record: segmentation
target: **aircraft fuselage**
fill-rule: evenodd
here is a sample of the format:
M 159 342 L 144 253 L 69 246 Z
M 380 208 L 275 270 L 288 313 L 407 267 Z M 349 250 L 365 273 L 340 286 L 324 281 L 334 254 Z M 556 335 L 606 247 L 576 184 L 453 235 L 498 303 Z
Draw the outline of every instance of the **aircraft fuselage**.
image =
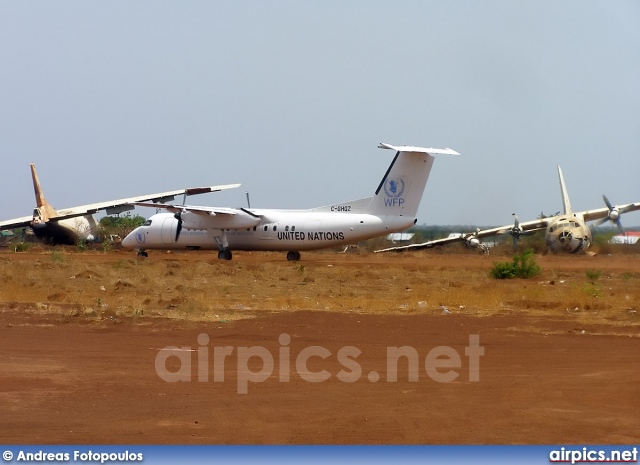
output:
M 94 233 L 97 227 L 95 220 L 92 216 L 79 216 L 79 217 L 63 220 L 42 222 L 35 216 L 31 226 L 35 236 L 44 243 L 51 245 L 63 244 L 64 245 L 75 245 L 81 240 L 89 242 L 96 240 Z
M 407 229 L 414 224 L 414 218 L 403 216 L 382 216 L 369 214 L 327 213 L 310 212 L 306 210 L 251 210 L 264 220 L 250 228 L 224 230 L 230 250 L 294 251 L 311 250 L 356 243 L 361 240 Z M 147 222 L 128 235 L 123 242 L 123 246 L 142 249 L 219 249 L 214 237 L 219 236 L 219 230 L 211 229 L 183 229 L 176 240 L 178 221 L 172 213 L 160 213 L 151 216 Z
M 562 252 L 576 253 L 587 250 L 592 241 L 592 237 L 590 229 L 582 218 L 577 215 L 558 216 L 545 230 L 545 237 L 546 243 L 550 250 L 555 253 Z

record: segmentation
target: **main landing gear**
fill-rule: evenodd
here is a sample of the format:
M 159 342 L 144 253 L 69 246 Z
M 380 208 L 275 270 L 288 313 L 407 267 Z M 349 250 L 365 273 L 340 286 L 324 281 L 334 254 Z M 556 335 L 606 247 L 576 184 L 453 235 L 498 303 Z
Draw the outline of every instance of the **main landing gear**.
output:
M 231 250 L 220 250 L 218 254 L 218 258 L 221 260 L 232 260 L 232 254 Z
M 291 251 L 287 253 L 287 260 L 290 261 L 299 261 L 301 257 L 301 256 L 300 252 L 296 251 Z

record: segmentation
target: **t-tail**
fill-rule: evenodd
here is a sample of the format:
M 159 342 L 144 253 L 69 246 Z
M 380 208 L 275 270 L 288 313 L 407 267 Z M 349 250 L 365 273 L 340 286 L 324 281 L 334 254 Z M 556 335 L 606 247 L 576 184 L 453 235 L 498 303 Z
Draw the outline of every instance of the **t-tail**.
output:
M 572 211 L 568 194 L 563 176 L 562 170 L 558 164 L 558 170 L 561 192 L 563 207 L 563 213 L 567 215 L 571 215 Z
M 34 210 L 34 223 L 47 223 L 49 220 L 58 216 L 56 211 L 49 203 L 46 199 L 42 191 L 35 166 L 32 162 L 30 165 L 36 202 L 36 210 Z
M 378 186 L 367 208 L 367 213 L 378 215 L 391 215 L 415 218 L 433 163 L 435 154 L 460 155 L 455 151 L 449 148 L 443 149 L 426 148 L 407 146 L 397 146 L 381 143 L 378 148 L 394 150 L 397 152 L 392 162 Z

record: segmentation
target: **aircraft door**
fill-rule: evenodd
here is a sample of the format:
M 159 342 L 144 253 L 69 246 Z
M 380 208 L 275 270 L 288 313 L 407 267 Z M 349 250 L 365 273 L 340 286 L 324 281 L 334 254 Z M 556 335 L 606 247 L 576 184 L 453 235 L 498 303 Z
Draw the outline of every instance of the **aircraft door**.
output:
M 272 234 L 274 225 L 272 224 L 267 224 L 262 226 L 261 240 L 262 239 L 271 239 L 273 238 Z
M 165 218 L 162 225 L 162 230 L 161 234 L 163 243 L 167 244 L 175 242 L 176 231 L 177 227 L 177 221 L 173 218 Z

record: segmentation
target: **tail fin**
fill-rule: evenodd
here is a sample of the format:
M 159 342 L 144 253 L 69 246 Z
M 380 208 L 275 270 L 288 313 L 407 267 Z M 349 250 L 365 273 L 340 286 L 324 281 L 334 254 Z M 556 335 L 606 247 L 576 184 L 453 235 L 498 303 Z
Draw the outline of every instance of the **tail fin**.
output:
M 36 211 L 34 211 L 34 218 L 39 217 L 40 222 L 46 222 L 50 219 L 58 216 L 56 211 L 47 201 L 42 191 L 35 166 L 32 162 L 30 165 L 36 201 Z
M 563 213 L 568 215 L 572 214 L 572 211 L 568 194 L 561 169 L 558 164 L 558 170 L 561 193 L 563 205 Z
M 434 154 L 460 155 L 455 150 L 447 149 L 424 148 L 407 146 L 394 146 L 380 143 L 379 148 L 389 149 L 397 151 L 396 155 L 371 199 L 367 213 L 382 215 L 393 215 L 415 217 L 430 173 L 434 158 Z

